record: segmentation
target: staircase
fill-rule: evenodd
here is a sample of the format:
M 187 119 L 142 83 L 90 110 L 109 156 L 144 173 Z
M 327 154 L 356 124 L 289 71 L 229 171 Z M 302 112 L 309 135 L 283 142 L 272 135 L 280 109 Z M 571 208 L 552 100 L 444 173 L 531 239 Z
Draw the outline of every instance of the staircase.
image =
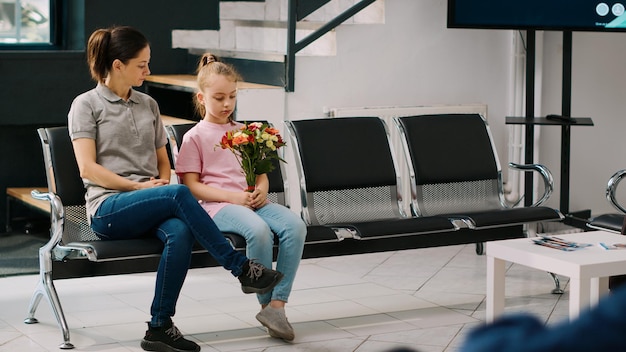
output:
M 262 83 L 284 87 L 287 92 L 293 91 L 296 56 L 322 56 L 327 57 L 336 55 L 337 36 L 335 28 L 340 25 L 384 24 L 384 0 L 277 0 L 255 1 L 231 1 L 220 1 L 220 30 L 172 30 L 172 48 L 183 48 L 193 55 L 200 55 L 206 51 L 230 60 L 239 68 L 238 62 L 243 62 L 243 77 L 250 78 L 254 74 L 246 74 L 245 67 L 255 67 L 249 71 L 271 72 L 271 77 L 253 77 L 255 83 Z

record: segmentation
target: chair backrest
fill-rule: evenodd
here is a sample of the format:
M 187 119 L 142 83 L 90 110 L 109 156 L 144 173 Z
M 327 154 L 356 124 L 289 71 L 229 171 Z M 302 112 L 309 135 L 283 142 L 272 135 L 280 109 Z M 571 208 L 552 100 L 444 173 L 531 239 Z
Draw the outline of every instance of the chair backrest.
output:
M 272 202 L 287 206 L 288 204 L 286 191 L 287 187 L 285 178 L 283 176 L 284 172 L 282 168 L 282 163 L 276 159 L 271 160 L 275 168 L 268 174 L 269 182 L 269 186 L 268 199 Z M 182 124 L 166 125 L 166 130 L 170 138 L 171 155 L 173 163 L 173 169 L 178 154 L 179 148 L 182 143 L 184 134 L 197 124 L 195 123 L 191 123 L 187 124 Z M 251 123 L 256 121 L 247 121 Z M 258 121 L 262 123 L 267 121 Z
M 69 135 L 67 127 L 53 127 L 51 128 L 41 128 L 38 131 L 42 144 L 44 155 L 48 157 L 46 168 L 46 173 L 49 190 L 56 194 L 62 199 L 65 206 L 74 205 L 85 205 L 85 190 L 74 155 L 73 147 Z
M 347 118 L 331 118 L 291 121 L 286 122 L 293 146 L 300 179 L 303 217 L 309 224 L 316 225 L 351 222 L 361 222 L 386 219 L 400 218 L 404 215 L 400 207 L 399 182 L 386 128 L 384 123 L 379 117 L 349 117 Z
M 168 135 L 169 139 L 170 150 L 170 154 L 172 165 L 170 166 L 174 169 L 180 146 L 182 143 L 184 134 L 196 125 L 196 123 L 187 123 L 185 124 L 165 125 L 166 131 Z
M 411 206 L 414 215 L 427 216 L 504 208 L 501 171 L 497 155 L 488 125 L 484 118 L 478 114 L 443 114 L 439 115 L 425 115 L 396 118 L 396 124 L 400 131 L 405 153 L 411 176 L 412 199 Z
M 85 190 L 76 161 L 72 144 L 67 127 L 38 128 L 38 133 L 40 137 L 44 158 L 48 187 L 49 191 L 57 195 L 62 201 L 64 213 L 64 224 L 63 243 L 68 243 L 76 241 L 98 240 L 97 236 L 92 232 L 88 224 L 85 206 Z

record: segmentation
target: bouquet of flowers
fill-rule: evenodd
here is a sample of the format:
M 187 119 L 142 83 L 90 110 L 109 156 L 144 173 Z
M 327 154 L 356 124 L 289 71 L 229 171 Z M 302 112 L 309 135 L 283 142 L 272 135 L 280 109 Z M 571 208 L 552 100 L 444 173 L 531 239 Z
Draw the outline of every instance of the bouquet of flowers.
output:
M 251 123 L 245 123 L 240 129 L 226 132 L 217 146 L 223 149 L 228 149 L 233 152 L 242 168 L 248 188 L 247 190 L 251 192 L 255 189 L 256 177 L 258 175 L 271 172 L 274 168 L 271 159 L 277 159 L 284 162 L 284 160 L 278 156 L 278 149 L 286 144 L 283 140 L 277 129 L 271 127 L 266 123 L 255 122 Z

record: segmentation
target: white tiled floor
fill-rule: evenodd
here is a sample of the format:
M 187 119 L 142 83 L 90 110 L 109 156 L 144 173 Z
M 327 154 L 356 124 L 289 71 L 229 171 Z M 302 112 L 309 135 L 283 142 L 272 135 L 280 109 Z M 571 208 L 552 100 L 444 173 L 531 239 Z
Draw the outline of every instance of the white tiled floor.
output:
M 270 338 L 255 319 L 259 307 L 254 296 L 242 294 L 236 280 L 222 268 L 191 269 L 184 287 L 174 321 L 183 333 L 200 344 L 203 351 L 334 351 L 380 352 L 399 347 L 407 347 L 420 351 L 458 351 L 465 334 L 485 318 L 486 259 L 475 254 L 473 245 L 466 245 L 303 260 L 286 312 L 296 331 L 296 339 L 292 343 Z M 58 280 L 56 284 L 71 331 L 71 339 L 76 351 L 141 351 L 139 343 L 145 331 L 154 280 L 154 273 L 80 279 Z M 27 326 L 23 321 L 37 276 L 0 278 L 0 351 L 56 351 L 63 338 L 47 303 L 42 301 L 36 315 L 41 323 Z M 524 311 L 536 314 L 550 323 L 567 319 L 567 292 L 563 295 L 552 295 L 553 282 L 547 273 L 512 264 L 508 269 L 506 282 L 507 312 Z M 564 287 L 568 280 L 561 277 L 561 282 Z

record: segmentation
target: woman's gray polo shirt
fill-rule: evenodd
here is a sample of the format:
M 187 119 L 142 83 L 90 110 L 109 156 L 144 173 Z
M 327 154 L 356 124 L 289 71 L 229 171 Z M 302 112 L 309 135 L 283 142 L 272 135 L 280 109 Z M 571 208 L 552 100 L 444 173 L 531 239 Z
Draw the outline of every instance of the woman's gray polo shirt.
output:
M 156 101 L 148 95 L 131 89 L 130 97 L 127 102 L 115 94 L 103 84 L 98 84 L 97 87 L 76 97 L 72 103 L 68 116 L 68 127 L 71 139 L 87 138 L 96 140 L 96 162 L 107 169 L 123 177 L 133 181 L 143 181 L 159 176 L 157 164 L 156 149 L 166 145 L 167 139 Z M 83 179 L 86 190 L 86 206 L 89 221 L 103 200 L 118 191 L 103 188 L 87 179 Z

